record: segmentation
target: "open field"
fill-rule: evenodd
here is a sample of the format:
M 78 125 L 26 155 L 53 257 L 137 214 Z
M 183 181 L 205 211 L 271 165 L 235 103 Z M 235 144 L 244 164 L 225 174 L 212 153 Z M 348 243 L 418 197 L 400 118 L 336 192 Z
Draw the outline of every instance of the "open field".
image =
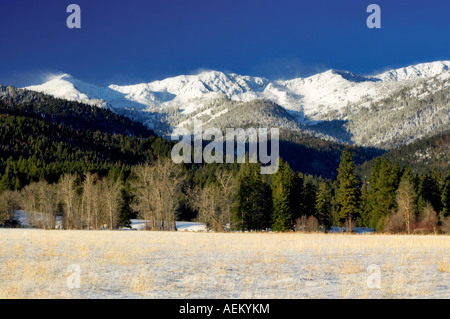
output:
M 379 235 L 236 233 L 150 232 L 142 231 L 50 231 L 26 229 L 0 229 L 0 298 L 450 298 L 450 236 L 399 236 Z

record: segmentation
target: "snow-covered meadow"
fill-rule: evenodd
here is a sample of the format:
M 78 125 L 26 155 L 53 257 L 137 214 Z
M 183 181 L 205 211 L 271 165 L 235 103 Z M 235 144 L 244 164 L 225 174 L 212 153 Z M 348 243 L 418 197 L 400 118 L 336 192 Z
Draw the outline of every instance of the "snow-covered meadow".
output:
M 0 229 L 0 298 L 450 298 L 450 236 L 419 236 L 320 234 L 230 233 L 179 232 L 119 231 L 51 231 L 28 229 Z

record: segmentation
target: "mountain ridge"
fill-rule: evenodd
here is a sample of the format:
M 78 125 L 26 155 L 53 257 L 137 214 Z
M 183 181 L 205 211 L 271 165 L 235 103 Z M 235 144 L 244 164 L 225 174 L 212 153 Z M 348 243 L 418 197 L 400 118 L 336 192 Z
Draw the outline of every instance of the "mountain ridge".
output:
M 105 105 L 99 101 L 106 96 L 104 102 L 116 104 L 112 106 L 121 107 L 114 99 L 126 98 L 131 105 L 135 102 L 148 106 L 153 106 L 167 102 L 179 95 L 192 99 L 202 98 L 204 94 L 213 93 L 218 93 L 233 99 L 241 99 L 245 101 L 265 96 L 252 96 L 252 93 L 263 93 L 271 83 L 268 93 L 277 85 L 292 89 L 295 85 L 344 80 L 352 83 L 371 82 L 395 82 L 435 76 L 448 71 L 450 66 L 450 61 L 437 61 L 429 63 L 424 63 L 383 72 L 377 75 L 365 76 L 348 71 L 333 69 L 303 78 L 295 78 L 288 80 L 276 80 L 272 81 L 265 78 L 246 75 L 239 75 L 235 73 L 226 73 L 214 70 L 201 72 L 195 75 L 181 75 L 151 82 L 126 85 L 120 85 L 112 84 L 106 87 L 102 87 L 80 81 L 67 73 L 55 76 L 43 84 L 25 87 L 27 89 L 46 93 L 57 97 L 75 100 L 90 104 Z M 274 101 L 286 108 L 285 103 Z M 238 96 L 249 92 L 249 96 Z M 265 95 L 271 100 L 269 93 Z M 159 99 L 156 93 L 160 93 Z
M 172 129 L 179 126 L 189 126 L 193 119 L 200 117 L 208 121 L 218 114 L 215 110 L 231 101 L 234 105 L 259 100 L 266 100 L 277 104 L 282 107 L 303 127 L 319 134 L 325 134 L 333 137 L 333 131 L 330 132 L 328 122 L 343 121 L 347 127 L 339 128 L 340 136 L 343 129 L 350 135 L 345 142 L 377 147 L 381 145 L 397 146 L 412 140 L 407 138 L 395 139 L 395 132 L 383 137 L 374 136 L 370 138 L 355 135 L 360 129 L 351 131 L 355 114 L 359 114 L 358 122 L 361 120 L 361 112 L 390 98 L 395 101 L 395 96 L 405 88 L 409 88 L 410 99 L 420 99 L 439 90 L 446 94 L 448 93 L 427 84 L 435 78 L 445 87 L 450 77 L 450 61 L 436 61 L 389 70 L 370 76 L 360 75 L 347 71 L 331 69 L 308 77 L 272 81 L 265 78 L 218 71 L 205 71 L 195 75 L 181 75 L 147 83 L 141 83 L 133 85 L 111 85 L 104 87 L 87 84 L 67 74 L 58 75 L 41 85 L 26 87 L 26 89 L 46 93 L 59 98 L 77 101 L 110 109 L 139 121 L 163 135 L 169 135 Z M 401 113 L 401 107 L 393 104 L 386 112 Z M 222 107 L 221 118 L 226 120 L 229 109 Z M 439 107 L 439 114 L 445 113 L 446 104 Z M 448 126 L 449 122 L 444 115 L 444 120 L 440 126 Z M 317 129 L 328 125 L 326 133 Z M 398 126 L 403 128 L 405 123 L 398 122 Z M 425 125 L 426 121 L 421 121 L 421 125 Z M 420 86 L 427 86 L 425 91 Z M 393 141 L 385 140 L 392 137 Z M 242 116 L 246 116 L 245 109 Z

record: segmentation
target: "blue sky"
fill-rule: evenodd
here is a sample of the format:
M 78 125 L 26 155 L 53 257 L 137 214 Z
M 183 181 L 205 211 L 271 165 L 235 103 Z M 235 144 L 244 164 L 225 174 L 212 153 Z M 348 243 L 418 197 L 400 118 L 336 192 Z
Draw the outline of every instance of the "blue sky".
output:
M 205 69 L 211 69 L 265 77 L 272 79 L 306 76 L 331 68 L 342 69 L 364 74 L 370 74 L 385 69 L 438 60 L 450 60 L 450 0 L 316 0 L 312 1 L 262 0 L 163 0 L 159 1 L 115 0 L 45 0 L 35 1 L 1 0 L 0 13 L 1 43 L 0 50 L 0 83 L 21 86 L 40 83 L 45 75 L 65 72 L 87 82 L 103 85 L 112 83 L 121 84 L 147 82 L 181 74 L 192 74 Z M 82 29 L 68 29 L 66 7 L 72 3 L 80 5 L 82 12 Z M 382 29 L 368 29 L 366 7 L 372 3 L 381 5 Z

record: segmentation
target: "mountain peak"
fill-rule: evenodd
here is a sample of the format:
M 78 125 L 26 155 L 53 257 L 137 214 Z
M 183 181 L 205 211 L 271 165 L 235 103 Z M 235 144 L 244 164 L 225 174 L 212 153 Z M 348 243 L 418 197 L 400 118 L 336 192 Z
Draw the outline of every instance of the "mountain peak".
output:
M 64 80 L 67 81 L 75 80 L 75 78 L 71 75 L 67 73 L 63 73 L 63 74 L 54 75 L 50 76 L 47 78 L 47 82 L 52 81 Z
M 40 92 L 51 95 L 55 97 L 73 101 L 77 101 L 88 104 L 100 106 L 104 107 L 106 104 L 102 97 L 105 95 L 105 89 L 97 86 L 80 81 L 67 73 L 60 74 L 48 77 L 48 81 L 40 85 L 24 87 L 28 90 Z
M 364 76 L 344 70 L 332 69 L 304 78 L 299 78 L 288 80 L 271 81 L 261 77 L 256 77 L 214 70 L 202 70 L 196 74 L 175 76 L 152 82 L 127 85 L 111 85 L 107 87 L 101 87 L 83 82 L 76 79 L 66 72 L 52 77 L 42 85 L 27 87 L 26 89 L 43 92 L 61 98 L 99 105 L 107 104 L 117 109 L 127 108 L 163 113 L 170 109 L 177 109 L 180 113 L 188 114 L 204 107 L 205 102 L 224 97 L 236 101 L 250 101 L 258 99 L 264 99 L 272 101 L 289 110 L 298 113 L 298 118 L 308 117 L 314 120 L 327 112 L 341 110 L 350 103 L 359 103 L 363 97 L 371 96 L 374 101 L 386 96 L 403 85 L 405 81 L 418 80 L 446 73 L 450 70 L 450 61 L 438 61 L 429 63 L 424 63 L 397 69 L 393 69 L 374 76 Z
M 450 67 L 450 61 L 434 61 L 436 62 L 422 63 L 418 64 L 400 68 L 386 71 L 380 74 L 374 76 L 374 78 L 377 78 L 383 81 L 397 81 L 412 80 L 420 78 L 432 77 L 449 71 Z

